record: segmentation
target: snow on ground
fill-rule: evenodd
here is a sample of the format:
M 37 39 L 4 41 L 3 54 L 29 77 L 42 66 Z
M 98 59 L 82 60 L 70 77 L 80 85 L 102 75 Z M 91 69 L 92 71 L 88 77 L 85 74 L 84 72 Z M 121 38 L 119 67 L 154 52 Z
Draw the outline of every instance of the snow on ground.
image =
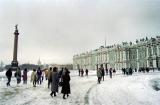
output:
M 54 105 L 64 105 L 62 104 L 69 105 L 160 105 L 160 93 L 159 89 L 160 85 L 160 72 L 143 73 L 136 73 L 132 76 L 125 76 L 120 74 L 118 75 L 113 76 L 113 79 L 110 79 L 109 76 L 105 76 L 105 81 L 102 81 L 101 84 L 97 84 L 97 80 L 96 73 L 97 72 L 89 70 L 89 76 L 79 77 L 77 71 L 71 71 L 71 94 L 66 100 L 62 99 L 62 94 L 60 93 L 61 89 L 61 87 L 59 88 L 59 92 L 56 97 L 51 98 L 50 93 L 50 89 L 47 88 L 47 81 L 43 81 L 42 85 L 37 85 L 37 87 L 33 87 L 31 82 L 30 84 L 30 77 L 27 85 L 23 85 L 22 82 L 18 87 L 16 84 L 16 80 L 13 76 L 11 83 L 11 87 L 6 87 L 6 83 L 7 79 L 5 77 L 5 72 L 0 72 L 0 105 Z M 30 74 L 32 72 L 29 72 L 29 76 Z

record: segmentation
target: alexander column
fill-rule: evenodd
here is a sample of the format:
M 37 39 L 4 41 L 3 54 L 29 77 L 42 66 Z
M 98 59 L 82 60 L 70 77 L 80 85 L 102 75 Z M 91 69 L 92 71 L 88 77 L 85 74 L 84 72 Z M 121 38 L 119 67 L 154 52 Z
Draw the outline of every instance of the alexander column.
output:
M 18 25 L 17 26 L 16 24 L 15 29 L 14 36 L 15 34 L 14 41 L 14 45 L 13 56 L 13 60 L 11 64 L 12 70 L 16 70 L 18 66 L 17 56 L 18 46 L 18 37 L 19 33 L 18 32 L 18 27 L 17 29 Z

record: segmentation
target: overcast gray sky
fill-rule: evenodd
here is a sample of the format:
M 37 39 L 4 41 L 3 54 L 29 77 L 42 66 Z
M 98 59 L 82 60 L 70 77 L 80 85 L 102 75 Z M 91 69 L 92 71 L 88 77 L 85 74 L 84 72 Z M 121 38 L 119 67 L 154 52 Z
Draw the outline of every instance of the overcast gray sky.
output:
M 39 56 L 43 63 L 72 63 L 73 55 L 83 52 L 92 50 L 104 44 L 106 35 L 107 45 L 111 45 L 115 43 L 120 43 L 123 41 L 131 41 L 148 36 L 149 37 L 155 37 L 156 35 L 160 35 L 160 0 L 0 0 L 0 60 L 6 63 L 10 63 L 12 59 L 14 32 L 14 28 L 15 24 L 19 24 L 19 33 L 20 31 L 19 39 L 18 60 L 20 63 L 24 63 L 28 62 L 33 63 L 37 63 Z

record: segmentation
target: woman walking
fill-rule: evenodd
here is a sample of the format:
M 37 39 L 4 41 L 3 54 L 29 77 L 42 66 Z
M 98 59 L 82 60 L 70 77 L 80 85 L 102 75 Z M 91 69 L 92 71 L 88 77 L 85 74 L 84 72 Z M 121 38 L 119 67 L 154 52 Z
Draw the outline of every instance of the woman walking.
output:
M 109 71 L 110 78 L 112 78 L 112 68 L 110 68 Z
M 33 82 L 33 87 L 36 87 L 37 78 L 36 73 L 36 69 L 33 69 L 33 71 L 31 75 L 31 82 Z
M 51 76 L 52 80 L 51 85 L 51 95 L 50 93 L 51 97 L 53 97 L 53 93 L 55 98 L 56 94 L 57 91 L 58 93 L 58 86 L 59 80 L 58 76 L 57 67 L 55 67 L 54 66 L 53 71 L 51 75 L 53 76 Z
M 27 68 L 25 68 L 23 72 L 23 76 L 22 74 L 23 80 L 23 84 L 27 84 Z
M 63 86 L 62 84 L 62 89 L 61 93 L 63 93 L 63 99 L 67 99 L 65 97 L 66 94 L 67 96 L 68 97 L 71 92 L 70 89 L 70 82 L 69 84 L 70 80 L 70 76 L 69 73 L 71 73 L 67 70 L 69 69 L 66 69 L 65 75 L 62 76 Z
M 52 81 L 52 68 L 51 66 L 49 71 L 48 69 L 48 73 L 47 75 L 48 77 L 47 76 L 48 80 L 48 88 L 49 88 Z
M 20 84 L 21 80 L 21 71 L 19 67 L 18 66 L 16 73 L 15 71 L 15 76 L 17 80 L 17 85 Z
M 102 72 L 100 68 L 97 70 L 98 83 L 100 84 L 100 83 L 102 76 Z

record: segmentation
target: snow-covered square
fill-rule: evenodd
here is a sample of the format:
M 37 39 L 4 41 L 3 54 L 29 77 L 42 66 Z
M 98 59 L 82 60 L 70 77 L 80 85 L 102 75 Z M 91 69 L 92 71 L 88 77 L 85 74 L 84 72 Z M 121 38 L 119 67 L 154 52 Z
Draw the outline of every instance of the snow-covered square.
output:
M 131 76 L 125 76 L 120 73 L 122 72 L 115 74 L 111 80 L 108 75 L 104 77 L 106 79 L 99 84 L 97 84 L 97 80 L 96 71 L 92 70 L 89 71 L 89 76 L 80 77 L 77 70 L 71 70 L 70 77 L 71 75 L 71 79 L 70 83 L 71 87 L 71 92 L 70 96 L 66 99 L 61 98 L 64 96 L 61 93 L 61 87 L 59 87 L 59 92 L 56 97 L 51 98 L 50 94 L 51 90 L 47 88 L 47 81 L 43 81 L 42 85 L 37 85 L 37 87 L 33 87 L 29 77 L 27 86 L 22 83 L 18 86 L 17 86 L 15 77 L 12 77 L 11 86 L 7 87 L 6 85 L 7 79 L 5 76 L 5 72 L 0 72 L 0 105 L 160 105 L 160 90 L 159 92 L 160 84 L 160 72 L 157 71 L 148 73 L 135 73 Z M 30 76 L 31 72 L 28 72 L 29 76 Z

